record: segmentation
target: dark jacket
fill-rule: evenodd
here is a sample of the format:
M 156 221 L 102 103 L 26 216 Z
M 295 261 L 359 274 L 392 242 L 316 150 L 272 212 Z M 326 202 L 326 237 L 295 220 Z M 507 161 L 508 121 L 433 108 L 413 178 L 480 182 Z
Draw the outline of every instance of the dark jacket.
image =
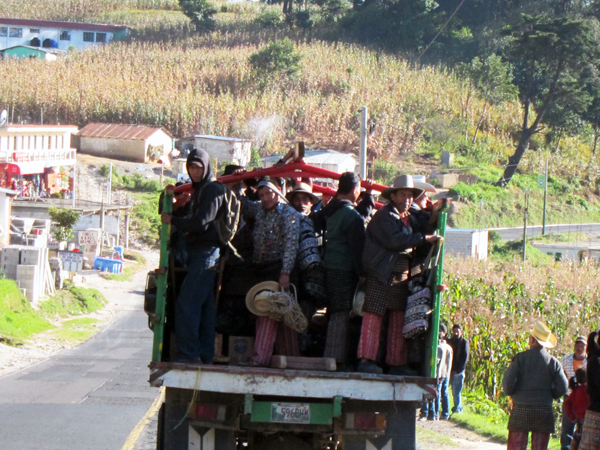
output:
M 202 150 L 196 150 L 196 155 L 200 157 L 205 168 L 204 174 L 202 180 L 198 182 L 192 182 L 193 190 L 186 216 L 182 217 L 172 217 L 172 224 L 184 233 L 184 239 L 188 249 L 204 247 L 220 247 L 221 243 L 217 232 L 213 222 L 221 211 L 226 199 L 225 194 L 225 187 L 222 183 L 217 182 L 210 167 L 210 158 L 208 154 Z M 188 157 L 188 162 L 192 155 L 193 151 Z
M 552 356 L 543 348 L 534 347 L 515 356 L 504 374 L 502 385 L 504 393 L 512 397 L 513 403 L 525 405 L 551 405 L 553 400 L 562 397 L 567 391 L 568 383 L 560 362 Z
M 469 344 L 467 340 L 463 337 L 459 338 L 454 336 L 448 341 L 453 350 L 453 356 L 452 373 L 458 374 L 464 372 L 468 361 L 469 353 Z
M 588 408 L 588 410 L 600 413 L 600 358 L 596 357 L 588 358 L 587 371 L 587 389 L 590 399 L 590 405 Z
M 367 228 L 365 246 L 362 259 L 364 268 L 367 275 L 378 279 L 383 283 L 388 283 L 395 263 L 400 253 L 410 252 L 419 245 L 425 243 L 425 233 L 427 224 L 410 215 L 409 216 L 410 230 L 406 227 L 400 217 L 399 213 L 393 204 L 389 203 L 379 210 L 372 218 Z

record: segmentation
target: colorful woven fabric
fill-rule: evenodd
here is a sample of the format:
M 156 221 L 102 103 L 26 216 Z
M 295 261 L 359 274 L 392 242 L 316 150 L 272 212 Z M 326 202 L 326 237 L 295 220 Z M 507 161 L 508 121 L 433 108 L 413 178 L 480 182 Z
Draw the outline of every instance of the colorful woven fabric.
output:
M 600 413 L 588 410 L 585 416 L 583 428 L 582 438 L 580 443 L 579 450 L 596 450 L 600 449 Z
M 409 294 L 408 285 L 410 258 L 406 255 L 400 255 L 397 260 L 394 266 L 392 274 L 388 283 L 383 283 L 375 277 L 367 277 L 367 281 L 365 302 L 363 308 L 364 312 L 371 312 L 377 314 L 384 315 L 387 310 L 395 310 L 406 311 L 407 299 Z
M 379 347 L 379 340 L 383 316 L 373 313 L 366 312 L 363 317 L 361 332 L 357 355 L 359 359 L 368 359 L 374 361 L 376 360 Z
M 288 356 L 299 356 L 298 334 L 281 322 L 277 321 L 266 316 L 259 316 L 256 322 L 256 334 L 254 346 L 253 362 L 257 365 L 267 367 L 269 366 L 275 348 L 275 353 Z
M 527 450 L 528 437 L 529 433 L 522 431 L 509 431 L 507 450 Z M 531 450 L 547 450 L 550 437 L 550 433 L 534 433 L 532 435 L 532 443 Z
M 514 404 L 509 418 L 508 427 L 508 431 L 517 431 L 543 433 L 554 433 L 554 419 L 553 415 L 552 404 L 544 405 L 532 405 Z
M 407 348 L 405 339 L 403 335 L 403 329 L 405 321 L 405 311 L 389 311 L 388 335 L 386 359 L 386 363 L 391 366 L 402 366 L 407 364 Z
M 335 358 L 337 363 L 346 363 L 348 355 L 348 343 L 349 339 L 348 332 L 350 317 L 348 311 L 340 311 L 331 313 L 328 324 L 326 342 L 324 353 L 323 357 L 330 358 Z

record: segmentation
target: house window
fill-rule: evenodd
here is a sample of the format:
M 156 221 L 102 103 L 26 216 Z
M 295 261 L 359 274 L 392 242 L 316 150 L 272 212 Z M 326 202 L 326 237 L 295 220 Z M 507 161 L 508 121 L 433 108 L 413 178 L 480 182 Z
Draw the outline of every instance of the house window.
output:
M 99 43 L 106 43 L 106 33 L 96 33 L 96 42 Z
M 59 38 L 60 40 L 69 41 L 71 40 L 70 33 L 71 32 L 67 30 L 63 30 L 60 32 L 60 36 Z
M 22 36 L 22 28 L 15 28 L 11 27 L 10 29 L 9 27 L 9 37 L 12 38 L 21 38 Z
M 83 35 L 83 41 L 86 42 L 94 42 L 94 33 L 92 32 L 84 32 Z
M 40 29 L 38 28 L 30 28 L 30 33 L 34 34 L 38 34 L 40 33 Z
M 8 27 L 0 27 L 0 37 L 7 37 L 8 33 Z

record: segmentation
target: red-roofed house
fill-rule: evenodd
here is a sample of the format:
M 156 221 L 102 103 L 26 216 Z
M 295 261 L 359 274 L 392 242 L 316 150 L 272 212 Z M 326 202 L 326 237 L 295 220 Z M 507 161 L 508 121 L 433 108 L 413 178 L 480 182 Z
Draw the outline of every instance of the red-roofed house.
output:
M 171 152 L 173 139 L 171 134 L 162 128 L 142 125 L 133 125 L 90 123 L 83 128 L 75 135 L 75 144 L 80 152 L 92 155 L 129 161 L 146 162 L 150 160 L 158 161 L 162 156 L 166 156 Z
M 128 35 L 130 30 L 127 26 L 54 21 L 11 18 L 0 18 L 0 50 L 17 46 L 27 46 L 49 48 L 56 48 L 67 51 L 71 45 L 80 50 L 96 45 L 109 43 L 114 40 L 122 40 Z

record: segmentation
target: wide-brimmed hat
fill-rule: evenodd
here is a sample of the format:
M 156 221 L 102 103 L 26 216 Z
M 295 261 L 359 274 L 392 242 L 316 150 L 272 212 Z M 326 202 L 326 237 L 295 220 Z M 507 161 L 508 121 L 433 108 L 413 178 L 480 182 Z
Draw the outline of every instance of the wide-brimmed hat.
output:
M 310 199 L 313 204 L 318 203 L 319 199 L 312 191 L 310 186 L 306 183 L 300 182 L 289 192 L 286 195 L 286 199 L 291 203 L 294 195 L 300 193 L 308 195 Z
M 433 194 L 437 193 L 437 191 L 434 186 L 426 182 L 416 180 L 412 181 L 414 182 L 415 188 L 421 189 L 425 192 L 428 192 Z
M 269 298 L 271 293 L 281 291 L 278 282 L 272 281 L 265 281 L 253 286 L 248 292 L 246 296 L 246 306 L 250 312 L 258 316 L 267 316 L 270 312 L 270 302 Z
M 551 348 L 555 347 L 557 343 L 557 339 L 548 327 L 543 323 L 538 321 L 534 325 L 533 329 L 531 330 L 530 335 L 542 346 L 546 348 Z
M 391 195 L 397 191 L 401 189 L 408 189 L 412 190 L 413 194 L 413 198 L 418 198 L 424 191 L 424 189 L 417 188 L 411 175 L 401 175 L 395 179 L 392 187 L 386 189 L 381 193 L 381 197 L 385 199 L 390 200 Z

